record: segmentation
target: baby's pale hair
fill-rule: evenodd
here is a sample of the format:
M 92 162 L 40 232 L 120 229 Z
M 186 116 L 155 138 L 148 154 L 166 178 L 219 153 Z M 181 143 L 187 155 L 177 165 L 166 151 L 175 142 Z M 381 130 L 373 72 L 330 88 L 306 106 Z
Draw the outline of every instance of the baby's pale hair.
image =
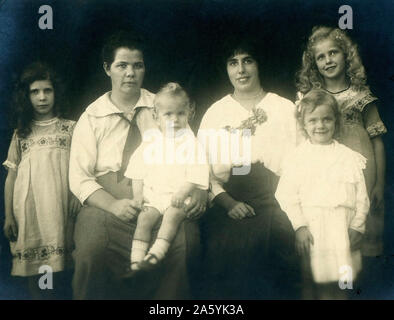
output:
M 335 98 L 331 94 L 326 91 L 322 89 L 313 89 L 306 94 L 301 100 L 298 105 L 296 115 L 297 120 L 301 128 L 304 128 L 304 121 L 305 115 L 311 113 L 318 107 L 323 105 L 328 106 L 332 109 L 335 119 L 335 128 L 334 137 L 338 137 L 340 133 L 340 122 L 341 116 L 338 104 Z
M 175 82 L 169 82 L 161 87 L 159 91 L 157 93 L 154 100 L 154 109 L 155 117 L 157 116 L 158 110 L 160 107 L 160 98 L 165 95 L 169 96 L 173 98 L 178 98 L 182 99 L 184 103 L 184 107 L 188 109 L 189 113 L 189 120 L 191 119 L 194 113 L 194 106 L 191 102 L 189 97 L 186 91 L 183 89 L 181 85 Z

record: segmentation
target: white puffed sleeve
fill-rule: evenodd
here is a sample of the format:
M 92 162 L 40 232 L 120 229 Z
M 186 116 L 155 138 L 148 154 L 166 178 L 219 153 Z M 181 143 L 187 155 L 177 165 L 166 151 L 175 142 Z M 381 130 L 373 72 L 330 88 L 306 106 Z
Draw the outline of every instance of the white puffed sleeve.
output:
M 231 163 L 223 163 L 216 160 L 212 160 L 213 155 L 209 153 L 212 151 L 217 152 L 219 148 L 216 148 L 216 150 L 210 150 L 211 146 L 211 141 L 212 137 L 216 137 L 217 132 L 221 129 L 223 119 L 220 114 L 219 115 L 215 108 L 208 109 L 201 122 L 197 136 L 199 144 L 205 151 L 206 156 L 209 166 L 209 200 L 212 201 L 215 197 L 221 193 L 225 192 L 223 184 L 229 180 L 231 169 Z

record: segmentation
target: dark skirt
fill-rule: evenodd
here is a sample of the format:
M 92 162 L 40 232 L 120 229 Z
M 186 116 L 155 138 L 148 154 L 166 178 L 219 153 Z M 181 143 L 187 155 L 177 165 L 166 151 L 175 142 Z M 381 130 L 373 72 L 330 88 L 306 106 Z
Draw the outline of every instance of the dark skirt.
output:
M 296 298 L 296 286 L 298 282 L 299 266 L 295 253 L 294 240 L 294 232 L 286 214 L 281 210 L 274 196 L 274 192 L 278 178 L 261 164 L 252 164 L 250 173 L 246 175 L 232 175 L 224 188 L 235 200 L 245 202 L 254 208 L 256 216 L 239 220 L 235 220 L 229 217 L 225 209 L 217 205 L 213 206 L 205 215 L 201 223 L 201 234 L 203 251 L 200 299 L 263 299 Z

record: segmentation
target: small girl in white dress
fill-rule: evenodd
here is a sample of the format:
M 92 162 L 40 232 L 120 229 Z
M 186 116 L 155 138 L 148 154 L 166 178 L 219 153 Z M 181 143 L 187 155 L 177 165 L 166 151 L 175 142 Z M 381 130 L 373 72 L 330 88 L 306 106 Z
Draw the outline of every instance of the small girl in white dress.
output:
M 276 197 L 281 207 L 287 214 L 296 233 L 296 250 L 303 258 L 303 292 L 304 298 L 318 298 L 323 299 L 346 298 L 346 292 L 340 288 L 340 281 L 344 280 L 347 288 L 352 288 L 351 284 L 361 269 L 360 241 L 365 230 L 366 215 L 369 209 L 369 202 L 363 172 L 367 160 L 360 154 L 337 142 L 333 138 L 338 132 L 340 117 L 336 100 L 328 93 L 322 90 L 312 90 L 300 101 L 297 111 L 297 117 L 308 138 L 305 142 L 298 146 L 294 152 L 286 158 L 283 167 L 283 172 L 276 193 Z
M 191 114 L 190 102 L 186 93 L 178 83 L 168 83 L 156 94 L 154 102 L 154 115 L 160 130 L 153 129 L 144 133 L 144 140 L 132 156 L 125 174 L 126 177 L 132 179 L 132 184 L 134 199 L 141 208 L 138 218 L 131 249 L 131 272 L 127 276 L 132 276 L 136 270 L 148 270 L 155 267 L 165 256 L 177 232 L 179 226 L 186 217 L 185 207 L 190 199 L 191 192 L 197 188 L 207 190 L 209 183 L 209 167 L 206 161 L 205 153 L 187 124 Z M 162 222 L 155 241 L 147 254 L 152 236 L 152 231 L 163 215 Z

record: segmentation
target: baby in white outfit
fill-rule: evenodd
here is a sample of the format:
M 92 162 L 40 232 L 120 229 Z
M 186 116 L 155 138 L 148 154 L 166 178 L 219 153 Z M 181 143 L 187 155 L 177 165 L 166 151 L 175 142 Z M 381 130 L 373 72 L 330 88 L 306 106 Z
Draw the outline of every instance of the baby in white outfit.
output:
M 131 157 L 125 176 L 132 180 L 134 199 L 141 207 L 132 244 L 131 255 L 131 271 L 152 269 L 164 258 L 177 232 L 179 226 L 186 217 L 185 207 L 190 199 L 191 192 L 198 188 L 206 190 L 209 184 L 209 169 L 204 152 L 188 125 L 188 120 L 191 114 L 190 101 L 187 94 L 178 83 L 168 83 L 157 93 L 154 103 L 154 116 L 159 128 L 145 132 L 142 143 Z M 152 230 L 158 222 L 163 215 L 162 222 L 156 239 L 148 253 L 147 253 L 152 236 Z

